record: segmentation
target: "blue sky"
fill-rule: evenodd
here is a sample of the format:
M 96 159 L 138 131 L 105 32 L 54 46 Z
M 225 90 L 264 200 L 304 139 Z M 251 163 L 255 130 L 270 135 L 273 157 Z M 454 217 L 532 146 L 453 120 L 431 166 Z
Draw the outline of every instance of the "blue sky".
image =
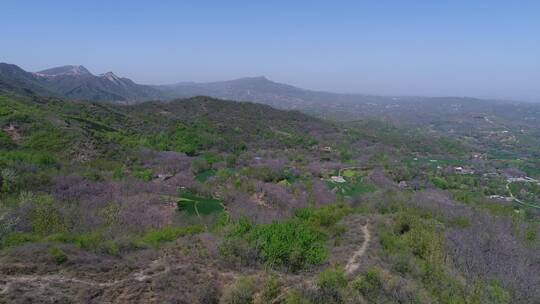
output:
M 45 1 L 3 0 L 0 4 L 0 61 L 18 64 L 25 69 L 32 71 L 65 64 L 82 64 L 95 73 L 111 71 L 141 83 L 159 84 L 183 81 L 210 81 L 264 75 L 273 80 L 311 89 L 391 95 L 450 95 L 540 100 L 540 1 L 239 1 Z

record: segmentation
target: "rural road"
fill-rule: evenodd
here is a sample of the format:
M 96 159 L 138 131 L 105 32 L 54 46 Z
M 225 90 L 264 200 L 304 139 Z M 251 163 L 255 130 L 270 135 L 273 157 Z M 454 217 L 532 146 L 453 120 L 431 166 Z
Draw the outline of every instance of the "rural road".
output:
M 506 188 L 508 191 L 512 199 L 520 204 L 521 204 L 525 206 L 533 208 L 540 209 L 540 206 L 535 205 L 533 204 L 527 203 L 515 197 L 512 192 L 509 186 L 511 182 L 510 181 L 506 183 Z

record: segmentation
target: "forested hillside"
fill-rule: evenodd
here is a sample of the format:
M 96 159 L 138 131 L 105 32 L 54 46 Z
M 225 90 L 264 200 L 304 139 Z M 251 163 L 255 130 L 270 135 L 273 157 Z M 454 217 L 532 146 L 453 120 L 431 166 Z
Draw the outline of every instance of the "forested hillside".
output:
M 346 123 L 324 121 L 295 111 L 278 110 L 266 105 L 219 100 L 205 97 L 124 105 L 75 101 L 11 93 L 0 95 L 0 302 L 13 303 L 111 303 L 209 303 L 532 303 L 539 301 L 538 226 L 540 195 L 533 157 L 519 161 L 491 157 L 486 147 L 460 136 L 394 125 L 386 120 L 364 119 Z M 525 153 L 516 147 L 512 153 Z

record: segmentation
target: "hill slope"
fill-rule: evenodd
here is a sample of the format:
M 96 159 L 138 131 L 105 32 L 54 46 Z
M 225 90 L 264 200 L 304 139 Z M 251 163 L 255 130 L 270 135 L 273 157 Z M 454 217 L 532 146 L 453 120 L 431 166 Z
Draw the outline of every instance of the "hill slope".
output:
M 71 302 L 122 303 L 174 302 L 183 303 L 234 303 L 239 294 L 249 303 L 308 301 L 314 303 L 492 303 L 525 303 L 540 300 L 538 269 L 538 214 L 529 208 L 497 198 L 508 194 L 506 174 L 514 174 L 516 163 L 469 158 L 468 147 L 446 138 L 369 121 L 343 125 L 326 122 L 295 111 L 283 111 L 259 104 L 234 102 L 201 97 L 165 102 L 148 102 L 132 105 L 108 104 L 6 94 L 0 96 L 0 302 L 15 303 L 22 301 L 44 303 Z M 540 199 L 537 185 L 517 182 L 509 186 L 521 199 L 531 201 Z M 46 73 L 65 73 L 66 68 Z

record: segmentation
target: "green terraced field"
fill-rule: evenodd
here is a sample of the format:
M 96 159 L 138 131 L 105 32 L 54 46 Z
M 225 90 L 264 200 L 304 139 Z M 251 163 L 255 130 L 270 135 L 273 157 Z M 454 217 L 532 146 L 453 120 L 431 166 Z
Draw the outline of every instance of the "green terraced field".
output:
M 351 197 L 362 194 L 375 191 L 376 187 L 375 186 L 365 182 L 363 177 L 361 173 L 356 170 L 349 169 L 347 170 L 343 170 L 343 174 L 342 176 L 346 182 L 344 183 L 335 182 L 331 180 L 327 180 L 327 185 L 335 192 L 342 195 Z
M 207 180 L 215 175 L 217 171 L 214 169 L 210 169 L 201 172 L 196 175 L 195 179 L 200 182 L 203 183 L 207 181 Z
M 185 194 L 177 200 L 178 210 L 187 212 L 188 214 L 201 216 L 206 215 L 217 212 L 222 212 L 223 208 L 220 201 L 216 199 L 210 198 L 201 197 L 189 194 Z

